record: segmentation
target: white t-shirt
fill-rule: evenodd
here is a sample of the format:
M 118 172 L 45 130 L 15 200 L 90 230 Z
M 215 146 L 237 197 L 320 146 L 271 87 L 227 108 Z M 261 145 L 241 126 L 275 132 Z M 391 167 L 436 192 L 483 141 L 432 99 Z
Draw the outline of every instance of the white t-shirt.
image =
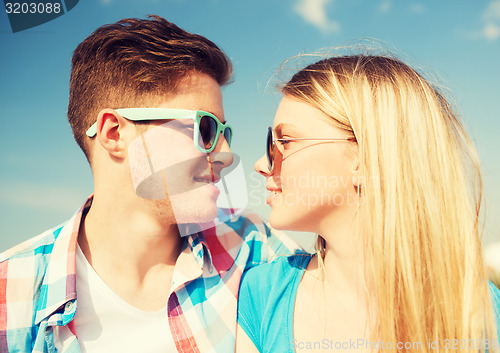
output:
M 152 352 L 169 352 L 176 351 L 169 326 L 166 307 L 157 312 L 147 312 L 134 307 L 123 300 L 108 287 L 89 264 L 78 245 L 76 258 L 77 310 L 74 318 L 77 337 L 81 347 L 82 353 L 87 353 L 139 352 L 143 353 Z

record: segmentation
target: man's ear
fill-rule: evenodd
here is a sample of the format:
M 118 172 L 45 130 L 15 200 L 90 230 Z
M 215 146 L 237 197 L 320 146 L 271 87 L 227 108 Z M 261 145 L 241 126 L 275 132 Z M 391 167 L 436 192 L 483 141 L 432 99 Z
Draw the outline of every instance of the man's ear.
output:
M 132 124 L 112 109 L 107 108 L 100 111 L 97 118 L 97 139 L 102 147 L 113 157 L 123 159 L 126 155 L 126 149 L 127 145 L 124 139 L 124 130 Z

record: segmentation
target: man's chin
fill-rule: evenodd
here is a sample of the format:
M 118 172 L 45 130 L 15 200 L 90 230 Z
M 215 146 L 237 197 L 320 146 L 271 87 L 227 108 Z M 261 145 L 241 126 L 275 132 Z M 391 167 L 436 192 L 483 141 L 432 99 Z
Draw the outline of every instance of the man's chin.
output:
M 217 216 L 218 210 L 216 203 L 212 202 L 209 204 L 206 203 L 204 204 L 193 202 L 188 205 L 184 204 L 185 205 L 174 204 L 173 209 L 175 217 L 177 223 L 181 224 L 191 223 L 204 224 L 213 222 Z

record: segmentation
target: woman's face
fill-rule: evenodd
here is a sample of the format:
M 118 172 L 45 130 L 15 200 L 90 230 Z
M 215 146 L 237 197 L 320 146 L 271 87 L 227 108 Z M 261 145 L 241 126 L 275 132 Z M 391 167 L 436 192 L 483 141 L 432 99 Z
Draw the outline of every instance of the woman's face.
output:
M 357 148 L 354 143 L 346 140 L 288 140 L 290 141 L 275 141 L 273 173 L 269 172 L 267 160 L 265 156 L 258 160 L 255 165 L 255 170 L 267 178 L 266 188 L 272 192 L 266 201 L 271 207 L 270 222 L 273 228 L 321 233 L 321 228 L 340 220 L 357 207 L 358 197 L 356 190 L 357 171 L 358 167 Z M 331 119 L 319 110 L 291 96 L 284 96 L 277 110 L 273 127 L 275 139 L 346 139 L 350 137 L 348 133 L 334 126 Z

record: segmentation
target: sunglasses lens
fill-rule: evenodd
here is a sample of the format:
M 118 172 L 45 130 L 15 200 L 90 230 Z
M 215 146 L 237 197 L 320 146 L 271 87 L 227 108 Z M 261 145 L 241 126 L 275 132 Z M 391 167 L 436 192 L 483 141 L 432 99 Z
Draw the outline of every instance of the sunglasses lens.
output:
M 267 140 L 266 153 L 268 161 L 268 165 L 269 171 L 272 171 L 274 159 L 274 151 L 272 130 L 270 127 L 268 130 Z
M 202 116 L 199 122 L 199 130 L 201 139 L 200 143 L 202 148 L 207 149 L 207 150 L 211 148 L 215 141 L 217 136 L 217 123 L 212 117 L 206 116 Z
M 229 128 L 225 128 L 223 134 L 225 139 L 229 146 L 231 146 L 232 134 L 232 130 Z

